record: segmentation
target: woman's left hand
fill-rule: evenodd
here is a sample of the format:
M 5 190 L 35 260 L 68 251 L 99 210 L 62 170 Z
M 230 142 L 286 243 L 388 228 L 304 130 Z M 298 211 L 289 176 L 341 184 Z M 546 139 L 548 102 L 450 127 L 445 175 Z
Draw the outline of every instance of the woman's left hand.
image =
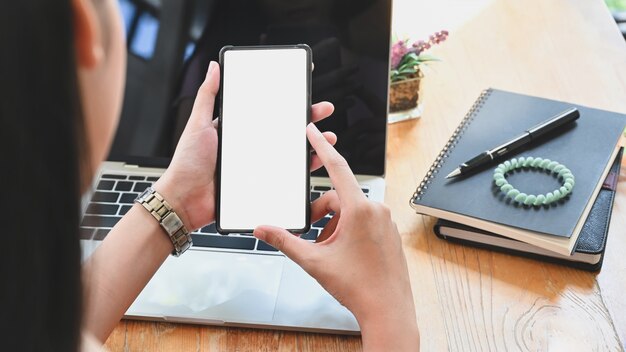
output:
M 215 176 L 218 140 L 217 129 L 217 121 L 212 121 L 215 102 L 219 89 L 220 73 L 219 65 L 215 62 L 211 62 L 204 82 L 199 89 L 190 118 L 180 139 L 169 167 L 159 180 L 155 183 L 154 188 L 163 195 L 180 217 L 189 230 L 194 230 L 213 222 L 215 218 Z M 333 104 L 326 102 L 322 102 L 312 106 L 312 121 L 317 122 L 331 115 L 334 109 Z M 314 155 L 311 161 L 311 169 L 315 170 L 323 165 L 318 157 Z M 333 145 L 336 141 L 336 135 L 331 132 L 325 132 L 324 137 Z

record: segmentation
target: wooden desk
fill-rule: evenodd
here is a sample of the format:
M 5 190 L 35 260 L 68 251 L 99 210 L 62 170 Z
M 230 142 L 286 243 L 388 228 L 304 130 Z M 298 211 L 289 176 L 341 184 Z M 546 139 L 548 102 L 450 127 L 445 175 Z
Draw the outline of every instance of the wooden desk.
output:
M 427 77 L 423 86 L 425 109 L 423 119 L 389 126 L 386 203 L 391 207 L 402 236 L 409 267 L 424 351 L 620 351 L 626 341 L 626 180 L 626 166 L 622 167 L 618 194 L 616 198 L 603 271 L 595 274 L 483 250 L 472 249 L 438 240 L 431 231 L 435 219 L 416 215 L 407 204 L 415 186 L 482 88 L 491 87 L 547 97 L 626 113 L 626 45 L 601 0 L 494 0 L 477 16 L 455 31 L 434 53 L 443 59 Z M 341 336 L 127 321 L 122 321 L 106 343 L 109 350 L 186 351 L 206 350 L 271 351 L 352 351 L 361 349 L 360 338 Z

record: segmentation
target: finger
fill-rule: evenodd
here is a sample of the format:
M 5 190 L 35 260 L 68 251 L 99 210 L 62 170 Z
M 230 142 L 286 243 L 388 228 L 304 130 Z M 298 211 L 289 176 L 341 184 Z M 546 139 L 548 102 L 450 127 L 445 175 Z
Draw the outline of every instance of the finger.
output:
M 282 252 L 288 257 L 298 264 L 302 266 L 303 255 L 315 250 L 314 245 L 303 239 L 281 228 L 263 225 L 256 228 L 253 233 L 255 237 L 267 243 Z
M 314 124 L 310 123 L 307 127 L 307 136 L 311 145 L 327 170 L 331 180 L 342 202 L 348 205 L 352 204 L 358 201 L 362 201 L 365 197 L 359 186 L 355 177 L 346 161 L 324 137 Z
M 324 166 L 320 158 L 316 155 L 312 155 L 311 158 L 311 162 L 310 171 L 312 172 L 317 170 Z
M 331 218 L 327 224 L 322 230 L 320 234 L 317 238 L 315 242 L 322 242 L 327 240 L 335 231 L 338 223 L 340 219 L 340 214 L 338 213 Z
M 329 143 L 334 146 L 336 144 L 337 140 L 337 136 L 334 132 L 328 131 L 324 132 L 321 134 L 324 136 L 328 143 Z
M 311 116 L 312 122 L 317 122 L 322 120 L 326 118 L 332 114 L 334 110 L 334 107 L 332 103 L 324 101 L 313 105 L 312 108 L 312 112 Z
M 216 128 L 217 129 L 219 125 L 219 118 L 214 118 L 216 119 L 213 119 L 212 123 L 214 128 Z
M 317 155 L 313 154 L 311 157 L 311 165 L 310 167 L 311 171 L 315 171 L 323 166 L 323 164 L 321 160 Z M 332 132 L 324 132 L 323 134 L 326 139 L 331 145 L 335 145 L 337 140 L 337 136 Z
M 340 202 L 338 197 L 336 191 L 332 190 L 325 193 L 318 199 L 311 203 L 311 221 L 312 223 L 316 222 L 322 218 L 326 215 L 331 212 L 340 212 Z
M 188 124 L 192 128 L 203 128 L 208 126 L 212 126 L 212 122 L 215 100 L 219 90 L 220 78 L 220 73 L 219 64 L 213 61 L 211 61 L 204 81 L 198 90 L 191 115 Z

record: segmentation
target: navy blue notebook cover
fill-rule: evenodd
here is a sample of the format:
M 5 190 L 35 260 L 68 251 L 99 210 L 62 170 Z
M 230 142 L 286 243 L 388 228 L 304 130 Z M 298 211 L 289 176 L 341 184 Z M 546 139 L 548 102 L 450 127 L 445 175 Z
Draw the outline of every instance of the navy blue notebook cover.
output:
M 549 244 L 543 247 L 543 241 L 553 241 L 544 237 L 532 244 L 566 254 L 565 245 L 569 237 L 578 234 L 591 207 L 591 200 L 599 193 L 600 185 L 617 153 L 617 144 L 626 124 L 625 115 L 552 100 L 492 89 L 487 89 L 476 101 L 444 147 L 411 199 L 411 205 L 418 212 L 494 232 L 513 238 L 519 232 L 562 237 L 558 245 Z M 445 176 L 461 164 L 477 154 L 501 144 L 570 107 L 577 107 L 580 112 L 580 118 L 556 134 L 539 139 L 523 150 L 507 158 L 526 156 L 547 158 L 564 164 L 573 172 L 576 182 L 573 192 L 566 198 L 551 206 L 535 207 L 519 206 L 506 199 L 493 182 L 492 177 L 495 164 L 465 177 L 446 179 Z M 527 170 L 507 176 L 508 181 L 527 194 L 543 194 L 558 188 L 561 183 L 556 178 L 537 171 Z M 505 233 L 461 220 L 479 219 L 481 224 L 498 224 L 498 230 L 509 229 Z M 527 236 L 519 239 L 530 243 Z M 570 252 L 575 244 L 570 241 Z

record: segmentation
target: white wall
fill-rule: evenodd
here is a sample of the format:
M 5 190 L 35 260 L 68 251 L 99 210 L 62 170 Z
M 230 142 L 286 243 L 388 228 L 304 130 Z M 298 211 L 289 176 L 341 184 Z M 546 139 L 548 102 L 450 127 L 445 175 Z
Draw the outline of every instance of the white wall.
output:
M 457 28 L 476 14 L 493 0 L 394 0 L 393 5 L 393 33 L 401 39 L 410 37 L 411 41 L 421 39 L 425 39 L 434 32 L 444 29 L 452 32 Z

